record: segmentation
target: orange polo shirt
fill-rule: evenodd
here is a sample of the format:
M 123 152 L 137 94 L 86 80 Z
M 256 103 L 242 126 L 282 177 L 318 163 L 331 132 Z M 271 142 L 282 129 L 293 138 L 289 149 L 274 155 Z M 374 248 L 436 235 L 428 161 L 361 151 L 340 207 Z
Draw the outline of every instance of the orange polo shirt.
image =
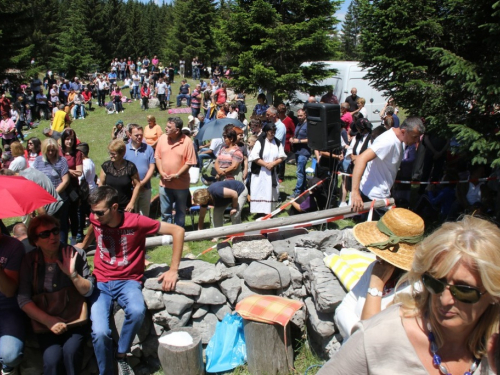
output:
M 163 134 L 158 141 L 155 152 L 155 159 L 160 162 L 164 173 L 171 175 L 178 173 L 182 166 L 186 164 L 193 166 L 197 165 L 197 160 L 192 140 L 188 137 L 184 135 L 175 143 L 170 140 L 166 134 Z M 190 185 L 190 179 L 189 172 L 187 171 L 177 178 L 170 181 L 164 181 L 160 179 L 160 186 L 175 190 L 188 189 Z
M 148 145 L 152 146 L 163 133 L 162 128 L 158 125 L 157 124 L 152 128 L 150 128 L 149 125 L 144 127 L 143 129 L 144 139 Z

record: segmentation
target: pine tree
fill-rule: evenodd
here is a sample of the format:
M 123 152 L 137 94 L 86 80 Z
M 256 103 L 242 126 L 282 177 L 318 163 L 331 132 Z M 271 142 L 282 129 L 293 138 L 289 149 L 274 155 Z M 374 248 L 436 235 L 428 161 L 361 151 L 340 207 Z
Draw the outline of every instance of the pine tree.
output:
M 498 137 L 497 103 L 500 103 L 500 76 L 498 72 L 500 53 L 499 2 L 495 0 L 476 1 L 470 0 L 417 0 L 410 2 L 402 0 L 360 0 L 361 39 L 363 48 L 362 59 L 363 66 L 371 69 L 368 78 L 372 79 L 375 86 L 393 96 L 409 115 L 424 116 L 428 129 L 448 136 L 456 135 L 462 150 L 470 150 L 470 160 L 475 163 L 487 162 L 500 166 L 500 141 Z
M 358 16 L 358 9 L 359 5 L 357 0 L 353 0 L 350 4 L 343 23 L 342 25 L 341 44 L 341 51 L 343 55 L 343 60 L 348 60 L 357 61 L 360 57 L 360 51 L 359 38 L 361 30 L 359 23 Z
M 229 5 L 231 10 L 221 18 L 220 29 L 217 34 L 220 44 L 220 50 L 225 51 L 228 65 L 234 70 L 235 78 L 230 82 L 236 89 L 254 93 L 263 88 L 274 96 L 274 102 L 290 96 L 297 89 L 305 89 L 310 82 L 324 77 L 329 73 L 317 68 L 301 68 L 302 62 L 328 60 L 336 56 L 337 44 L 334 27 L 338 21 L 332 17 L 339 5 L 340 1 L 316 0 L 295 0 L 290 2 L 258 0 L 238 0 Z

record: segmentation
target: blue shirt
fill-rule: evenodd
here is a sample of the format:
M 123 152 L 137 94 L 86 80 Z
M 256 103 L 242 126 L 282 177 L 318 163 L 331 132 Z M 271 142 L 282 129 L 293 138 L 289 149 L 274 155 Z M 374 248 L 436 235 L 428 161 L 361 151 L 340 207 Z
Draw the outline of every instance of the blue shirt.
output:
M 280 141 L 283 146 L 284 147 L 286 139 L 286 127 L 281 120 L 279 120 L 275 123 L 276 127 L 276 132 L 275 137 Z
M 117 74 L 114 72 L 112 72 L 108 74 L 108 78 L 111 79 L 115 79 L 117 78 Z
M 80 91 L 82 90 L 82 86 L 81 83 L 72 82 L 70 85 L 70 87 L 74 89 L 76 91 Z
M 49 179 L 52 183 L 56 189 L 62 182 L 62 177 L 67 174 L 69 170 L 67 161 L 64 157 L 60 157 L 54 165 L 49 162 L 44 160 L 41 155 L 36 157 L 33 167 L 39 171 L 44 173 Z M 60 193 L 61 198 L 66 199 L 66 192 L 64 191 Z
M 126 151 L 124 159 L 134 163 L 138 171 L 140 180 L 142 181 L 146 175 L 149 169 L 150 165 L 155 163 L 154 151 L 152 147 L 143 142 L 137 150 L 133 148 L 132 142 L 128 142 L 126 146 Z M 145 189 L 151 189 L 151 180 L 149 180 L 144 186 Z
M 400 126 L 400 120 L 396 114 L 391 115 L 393 116 L 394 123 L 393 127 L 395 128 L 399 128 Z
M 293 143 L 292 146 L 295 154 L 298 155 L 303 155 L 307 157 L 311 156 L 311 151 L 307 143 L 301 143 L 297 144 Z M 303 139 L 308 139 L 307 130 L 307 122 L 302 123 L 304 124 L 298 124 L 295 129 L 295 133 L 294 138 L 296 138 L 300 140 Z

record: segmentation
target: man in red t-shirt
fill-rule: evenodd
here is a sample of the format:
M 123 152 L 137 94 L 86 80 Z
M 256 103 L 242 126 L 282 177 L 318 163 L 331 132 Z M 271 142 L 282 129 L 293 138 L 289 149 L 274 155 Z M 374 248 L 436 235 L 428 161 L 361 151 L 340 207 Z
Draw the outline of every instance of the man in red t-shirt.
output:
M 227 100 L 227 92 L 226 88 L 227 86 L 224 82 L 221 87 L 222 88 L 217 89 L 212 95 L 212 100 L 215 100 L 218 107 L 219 107 L 225 104 Z
M 89 199 L 91 210 L 90 220 L 92 224 L 97 247 L 94 262 L 94 274 L 98 283 L 90 299 L 93 343 L 100 374 L 114 374 L 113 353 L 113 340 L 111 336 L 110 321 L 114 300 L 125 310 L 125 318 L 119 338 L 116 356 L 120 373 L 133 373 L 126 361 L 126 356 L 130 349 L 134 338 L 142 325 L 146 311 L 141 289 L 141 282 L 144 270 L 146 236 L 158 234 L 173 236 L 173 252 L 170 268 L 158 278 L 163 290 L 170 291 L 175 288 L 184 239 L 184 229 L 175 225 L 157 221 L 138 214 L 118 211 L 118 192 L 110 186 L 101 186 L 91 193 Z
M 89 111 L 92 110 L 92 93 L 87 86 L 85 88 L 82 93 L 85 103 L 83 104 L 88 104 L 89 107 Z

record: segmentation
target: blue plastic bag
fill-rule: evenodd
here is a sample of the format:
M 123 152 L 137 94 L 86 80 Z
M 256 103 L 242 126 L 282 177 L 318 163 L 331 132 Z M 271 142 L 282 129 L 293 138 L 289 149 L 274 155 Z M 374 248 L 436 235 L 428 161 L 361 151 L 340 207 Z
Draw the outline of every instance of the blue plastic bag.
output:
M 242 365 L 246 362 L 247 357 L 243 326 L 243 318 L 236 314 L 231 314 L 227 313 L 221 322 L 217 323 L 215 333 L 211 339 L 206 349 L 206 371 L 212 373 L 228 371 Z

